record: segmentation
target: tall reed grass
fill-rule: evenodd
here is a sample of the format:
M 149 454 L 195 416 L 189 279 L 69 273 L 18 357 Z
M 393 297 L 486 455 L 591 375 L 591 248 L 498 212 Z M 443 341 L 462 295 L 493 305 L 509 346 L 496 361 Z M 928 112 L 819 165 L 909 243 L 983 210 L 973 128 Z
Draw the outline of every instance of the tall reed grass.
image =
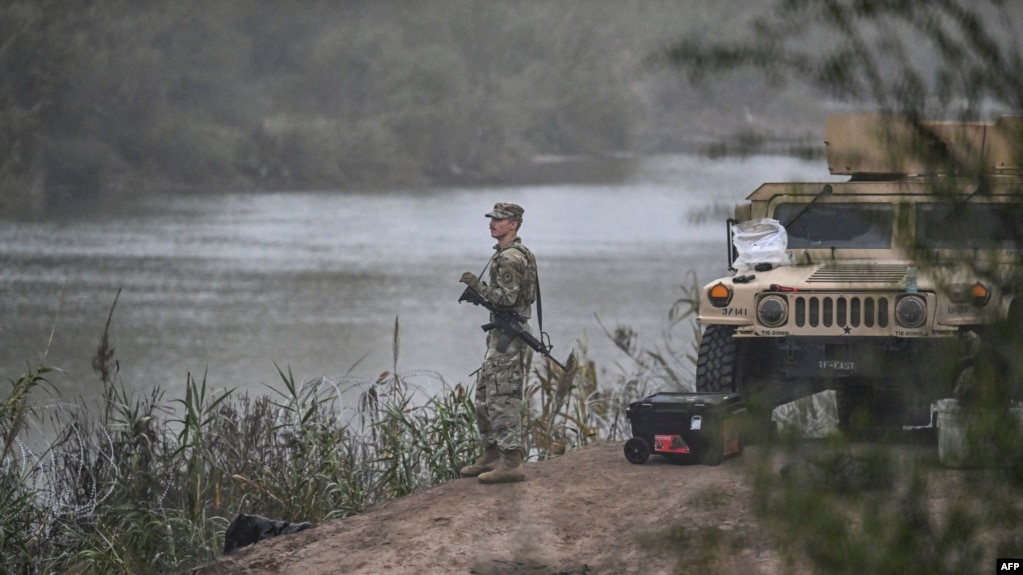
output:
M 350 374 L 299 381 L 289 369 L 277 368 L 278 385 L 257 396 L 209 386 L 206 376 L 187 374 L 184 398 L 168 399 L 160 388 L 145 394 L 134 392 L 121 380 L 107 321 L 93 364 L 103 390 L 100 406 L 56 398 L 49 380 L 61 371 L 40 361 L 9 382 L 8 394 L 0 403 L 0 566 L 2 573 L 171 573 L 218 556 L 230 520 L 241 511 L 289 521 L 320 521 L 354 515 L 376 503 L 415 492 L 456 477 L 457 469 L 478 455 L 471 390 L 432 372 L 398 370 L 400 325 L 395 318 L 392 365 L 372 379 Z M 977 469 L 951 473 L 927 459 L 906 458 L 890 445 L 854 445 L 840 436 L 812 443 L 790 436 L 747 453 L 756 515 L 786 559 L 818 573 L 965 573 L 994 556 L 1017 556 L 1023 544 L 1018 526 L 1023 518 L 1023 430 L 1017 420 L 982 402 L 971 426 L 970 439 L 980 458 Z M 662 347 L 642 348 L 629 327 L 604 328 L 624 357 L 611 368 L 599 368 L 579 342 L 566 377 L 549 362 L 537 362 L 527 381 L 523 433 L 530 458 L 543 460 L 595 442 L 629 437 L 624 411 L 629 403 L 653 391 L 688 388 L 699 337 L 693 318 L 698 301 L 698 283 L 692 274 L 670 311 Z M 691 545 L 689 528 L 680 523 L 646 537 L 657 548 L 678 546 L 680 558 Z M 722 533 L 702 539 L 701 558 L 732 552 L 739 544 Z M 979 361 L 974 386 L 980 390 L 1001 388 L 1006 375 Z M 426 393 L 414 381 L 425 376 L 440 384 L 439 391 Z M 33 430 L 50 429 L 50 440 L 36 443 Z M 778 472 L 778 458 L 804 463 Z M 956 495 L 934 504 L 934 488 Z M 1021 344 L 1009 334 L 1002 344 L 1014 350 Z M 691 329 L 691 338 L 675 338 L 678 328 Z
M 474 459 L 479 448 L 471 390 L 463 384 L 451 384 L 435 371 L 399 372 L 400 324 L 395 318 L 391 366 L 372 379 L 352 374 L 299 381 L 289 368 L 277 367 L 278 384 L 259 396 L 211 386 L 206 376 L 187 373 L 183 398 L 170 398 L 158 387 L 145 394 L 134 391 L 121 378 L 111 332 L 116 296 L 92 363 L 102 391 L 100 405 L 38 395 L 59 370 L 41 362 L 10 381 L 7 397 L 0 405 L 0 570 L 5 573 L 175 573 L 218 556 L 226 529 L 237 513 L 257 514 L 280 520 L 316 522 L 356 514 L 376 503 L 415 492 L 457 477 L 457 469 Z M 545 459 L 597 441 L 622 438 L 625 406 L 664 377 L 665 357 L 638 353 L 628 371 L 602 372 L 581 348 L 568 363 L 569 377 L 549 362 L 537 362 L 527 381 L 524 440 L 531 459 Z M 439 390 L 431 393 L 415 383 L 425 377 Z M 33 449 L 41 429 L 48 430 L 50 439 Z

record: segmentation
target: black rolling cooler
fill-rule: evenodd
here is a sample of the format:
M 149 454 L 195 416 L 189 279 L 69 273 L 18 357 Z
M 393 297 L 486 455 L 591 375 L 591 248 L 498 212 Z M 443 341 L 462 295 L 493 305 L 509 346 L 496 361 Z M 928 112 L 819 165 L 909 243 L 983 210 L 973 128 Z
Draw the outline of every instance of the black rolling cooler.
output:
M 659 454 L 676 463 L 702 463 L 708 465 L 718 465 L 728 456 L 741 453 L 743 447 L 741 438 L 742 424 L 746 411 L 742 397 L 734 393 L 678 393 L 660 392 L 629 404 L 626 414 L 631 423 L 633 437 L 625 443 L 625 456 L 631 463 L 642 464 L 653 454 Z

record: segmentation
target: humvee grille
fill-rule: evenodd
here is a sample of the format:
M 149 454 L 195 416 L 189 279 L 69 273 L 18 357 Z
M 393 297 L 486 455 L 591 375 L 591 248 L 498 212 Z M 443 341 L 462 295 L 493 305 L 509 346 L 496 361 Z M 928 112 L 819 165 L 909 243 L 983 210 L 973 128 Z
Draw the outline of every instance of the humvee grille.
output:
M 865 282 L 878 283 L 894 283 L 899 282 L 904 278 L 907 268 L 906 264 L 837 264 L 831 263 L 821 267 L 806 280 L 810 283 L 837 282 L 848 282 L 861 283 Z
M 793 298 L 794 322 L 797 327 L 830 327 L 834 325 L 841 327 L 887 327 L 889 320 L 889 297 L 856 294 L 855 296 L 797 296 Z

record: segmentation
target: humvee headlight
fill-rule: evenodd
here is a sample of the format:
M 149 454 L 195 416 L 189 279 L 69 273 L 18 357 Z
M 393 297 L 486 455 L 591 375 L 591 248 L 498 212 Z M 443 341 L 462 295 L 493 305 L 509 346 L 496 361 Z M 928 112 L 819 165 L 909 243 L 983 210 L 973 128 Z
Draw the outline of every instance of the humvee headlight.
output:
M 969 294 L 971 302 L 978 307 L 986 305 L 990 299 L 990 292 L 986 286 L 978 282 L 972 285 L 969 289 Z
M 731 288 L 720 282 L 710 287 L 707 293 L 708 299 L 713 306 L 718 307 L 725 307 L 730 303 L 733 294 Z
M 896 303 L 895 312 L 896 319 L 901 326 L 908 328 L 917 328 L 923 325 L 927 319 L 926 303 L 922 296 L 904 296 Z
M 771 295 L 761 299 L 757 308 L 757 316 L 761 324 L 770 327 L 778 327 L 786 322 L 788 309 L 787 302 L 780 296 Z

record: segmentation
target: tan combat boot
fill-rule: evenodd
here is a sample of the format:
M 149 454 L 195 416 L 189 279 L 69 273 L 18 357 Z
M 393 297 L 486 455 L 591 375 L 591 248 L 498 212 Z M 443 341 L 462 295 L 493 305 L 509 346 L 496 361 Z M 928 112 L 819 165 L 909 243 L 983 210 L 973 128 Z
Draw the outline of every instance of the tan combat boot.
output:
M 500 461 L 500 451 L 496 445 L 485 449 L 484 453 L 478 457 L 476 461 L 471 464 L 461 468 L 459 473 L 461 477 L 475 477 L 485 472 L 491 471 L 497 467 Z
M 493 470 L 479 475 L 478 482 L 485 484 L 493 484 L 519 482 L 526 480 L 522 467 L 522 462 L 523 458 L 521 449 L 514 449 L 512 450 L 501 450 L 500 455 L 500 464 Z

